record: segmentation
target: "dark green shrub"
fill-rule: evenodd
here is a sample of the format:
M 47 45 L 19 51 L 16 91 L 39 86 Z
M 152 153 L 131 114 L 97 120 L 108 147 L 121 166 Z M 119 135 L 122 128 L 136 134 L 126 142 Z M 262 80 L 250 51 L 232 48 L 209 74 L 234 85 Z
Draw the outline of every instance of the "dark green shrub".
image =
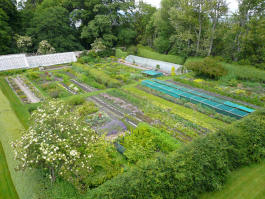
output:
M 123 59 L 127 57 L 128 55 L 128 53 L 123 51 L 120 49 L 116 49 L 115 52 L 115 56 L 119 58 L 123 58 Z
M 131 55 L 137 55 L 138 49 L 136 46 L 129 46 L 129 49 L 128 47 L 127 52 Z
M 67 102 L 69 105 L 73 105 L 74 106 L 84 104 L 85 100 L 85 98 L 81 96 L 75 96 L 71 97 L 71 98 L 67 100 Z
M 186 64 L 186 68 L 187 66 L 188 70 L 192 70 L 196 75 L 201 76 L 205 76 L 209 78 L 216 79 L 218 79 L 223 76 L 227 74 L 227 72 L 225 68 L 215 59 L 210 57 L 207 57 L 201 61 L 195 62 L 190 62 Z
M 40 73 L 36 72 L 28 72 L 27 75 L 28 78 L 34 80 L 38 79 L 39 77 L 40 79 Z
M 158 51 L 160 53 L 167 53 L 170 47 L 170 41 L 167 39 L 163 37 L 157 37 L 154 41 L 154 46 L 157 52 Z
M 95 113 L 99 111 L 99 108 L 92 102 L 87 102 L 85 103 L 77 109 L 79 115 L 83 117 L 87 115 Z
M 178 141 L 166 133 L 161 131 L 156 128 L 152 127 L 148 124 L 142 123 L 143 124 L 139 124 L 137 128 L 133 130 L 129 133 L 122 139 L 121 140 L 120 144 L 125 147 L 126 150 L 125 150 L 124 154 L 130 162 L 136 162 L 143 159 L 150 158 L 151 158 L 154 153 L 156 152 L 160 152 L 167 153 L 176 150 L 180 145 Z

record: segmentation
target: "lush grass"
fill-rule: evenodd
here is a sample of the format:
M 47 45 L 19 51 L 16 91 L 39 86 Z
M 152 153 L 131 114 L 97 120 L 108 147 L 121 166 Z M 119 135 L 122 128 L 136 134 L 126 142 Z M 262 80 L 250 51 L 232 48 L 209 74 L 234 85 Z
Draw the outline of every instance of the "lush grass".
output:
M 226 77 L 223 78 L 228 79 L 235 79 L 243 81 L 248 81 L 265 83 L 265 71 L 260 69 L 255 68 L 254 66 L 246 65 L 238 65 L 234 64 L 222 63 L 223 66 L 227 69 L 228 73 Z
M 1 142 L 0 143 L 0 183 L 0 199 L 18 199 L 18 196 L 15 188 L 12 181 L 8 167 L 5 156 L 4 150 L 3 150 Z
M 169 55 L 161 54 L 156 52 L 150 48 L 141 46 L 139 46 L 138 49 L 138 56 L 139 56 L 152 59 L 159 60 L 172 63 L 179 64 L 184 64 L 184 58 L 180 56 L 173 55 Z
M 231 174 L 228 178 L 227 182 L 223 188 L 223 189 L 217 192 L 209 193 L 205 194 L 200 197 L 200 199 L 265 199 L 265 161 L 261 162 L 263 163 L 253 165 L 249 167 L 246 167 L 232 173 Z
M 21 137 L 21 129 L 23 129 L 23 126 L 12 109 L 12 100 L 9 104 L 9 99 L 5 96 L 1 90 L 0 91 L 0 140 L 2 144 L 5 153 L 8 166 L 13 182 L 18 194 L 20 199 L 30 199 L 36 197 L 36 193 L 40 193 L 41 176 L 34 170 L 28 170 L 24 172 L 19 172 L 15 171 L 15 166 L 16 168 L 17 163 L 14 159 L 14 153 L 10 143 L 11 142 Z M 2 179 L 0 184 L 2 185 Z
M 185 65 L 191 62 L 196 62 L 201 61 L 204 59 L 201 57 L 190 57 L 188 58 L 187 58 L 184 65 Z
M 2 77 L 0 77 L 0 91 L 1 89 L 4 95 L 5 95 L 9 102 L 11 107 L 20 121 L 24 127 L 27 127 L 29 120 L 30 115 L 27 109 L 20 100 L 9 86 L 5 79 Z

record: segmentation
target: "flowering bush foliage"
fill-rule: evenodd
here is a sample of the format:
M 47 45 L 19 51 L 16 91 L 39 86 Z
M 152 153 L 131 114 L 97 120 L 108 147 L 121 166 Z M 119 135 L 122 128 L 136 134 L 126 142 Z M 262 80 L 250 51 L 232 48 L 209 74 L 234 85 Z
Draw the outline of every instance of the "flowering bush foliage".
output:
M 22 52 L 26 52 L 29 46 L 30 48 L 32 45 L 32 41 L 31 37 L 27 36 L 23 36 L 17 35 L 16 42 L 17 46 Z
M 51 44 L 49 44 L 47 40 L 44 40 L 39 43 L 39 47 L 37 52 L 39 53 L 37 54 L 51 54 L 56 52 L 54 47 L 51 46 Z
M 94 41 L 95 42 L 91 44 L 92 50 L 93 51 L 97 53 L 97 52 L 106 50 L 106 47 L 103 42 L 102 39 L 97 39 Z
M 27 168 L 34 168 L 43 169 L 51 179 L 53 183 L 58 175 L 60 177 L 70 182 L 80 190 L 85 190 L 87 186 L 91 185 L 93 181 L 88 177 L 91 175 L 95 175 L 99 168 L 104 171 L 104 176 L 111 176 L 109 170 L 115 166 L 109 157 L 109 150 L 110 146 L 105 142 L 104 137 L 100 137 L 91 128 L 85 127 L 77 113 L 71 111 L 69 106 L 60 101 L 50 101 L 38 108 L 32 115 L 33 122 L 31 127 L 25 131 L 21 139 L 12 144 L 15 151 L 15 156 L 20 162 L 18 169 L 23 170 Z

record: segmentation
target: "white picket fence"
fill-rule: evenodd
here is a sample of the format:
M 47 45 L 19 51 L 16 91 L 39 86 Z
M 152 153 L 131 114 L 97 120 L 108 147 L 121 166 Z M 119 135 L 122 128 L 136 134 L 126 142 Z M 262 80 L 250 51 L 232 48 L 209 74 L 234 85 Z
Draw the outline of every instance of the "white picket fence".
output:
M 8 55 L 0 56 L 0 71 L 16 69 L 33 68 L 43 66 L 50 66 L 60 64 L 64 64 L 74 62 L 78 61 L 77 60 L 75 52 L 67 52 L 65 53 L 58 53 L 45 55 L 35 56 L 29 56 L 29 57 L 24 54 L 20 54 Z

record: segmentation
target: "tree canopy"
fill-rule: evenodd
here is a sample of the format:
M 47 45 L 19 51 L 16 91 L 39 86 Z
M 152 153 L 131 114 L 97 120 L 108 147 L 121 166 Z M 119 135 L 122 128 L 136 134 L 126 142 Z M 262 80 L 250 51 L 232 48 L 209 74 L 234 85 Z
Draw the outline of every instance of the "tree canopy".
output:
M 1 29 L 1 54 L 21 51 L 14 46 L 14 35 L 29 36 L 32 38 L 33 46 L 27 50 L 36 54 L 40 42 L 45 40 L 53 46 L 56 52 L 61 52 L 92 48 L 91 44 L 100 39 L 107 48 L 111 48 L 116 46 L 128 48 L 133 45 L 141 44 L 151 47 L 161 53 L 177 55 L 186 58 L 190 56 L 221 56 L 227 61 L 235 61 L 244 64 L 253 64 L 259 67 L 264 67 L 264 34 L 265 30 L 264 23 L 264 16 L 265 4 L 263 0 L 239 0 L 239 10 L 233 13 L 228 12 L 228 4 L 227 0 L 161 0 L 161 8 L 158 9 L 142 1 L 137 2 L 133 0 L 78 0 L 74 1 L 66 0 L 26 0 L 20 1 L 17 8 L 12 0 L 0 0 L 1 14 L 0 21 Z

